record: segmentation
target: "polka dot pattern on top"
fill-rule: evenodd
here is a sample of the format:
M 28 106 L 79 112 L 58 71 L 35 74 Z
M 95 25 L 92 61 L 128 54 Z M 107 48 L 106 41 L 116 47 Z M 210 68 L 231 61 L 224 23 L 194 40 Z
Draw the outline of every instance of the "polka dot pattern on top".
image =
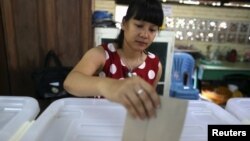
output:
M 110 44 L 103 44 L 102 47 L 104 48 L 106 57 L 106 61 L 102 71 L 100 72 L 99 76 L 104 77 L 108 77 L 117 79 L 122 80 L 126 78 L 129 71 L 129 70 L 125 64 L 121 59 L 119 55 L 116 50 L 116 49 L 112 43 L 108 43 Z M 154 81 L 157 75 L 157 73 L 159 68 L 159 64 L 160 62 L 158 56 L 150 52 L 149 51 L 147 57 L 143 63 L 136 68 L 132 70 L 132 74 L 135 75 L 139 76 L 151 84 L 153 84 Z

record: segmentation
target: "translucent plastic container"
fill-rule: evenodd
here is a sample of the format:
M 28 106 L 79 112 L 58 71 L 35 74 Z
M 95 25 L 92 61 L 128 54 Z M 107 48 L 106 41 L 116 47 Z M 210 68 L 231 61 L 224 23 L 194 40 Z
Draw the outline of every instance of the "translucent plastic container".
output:
M 64 98 L 55 101 L 39 116 L 34 124 L 29 129 L 20 141 L 121 141 L 122 139 L 123 128 L 125 120 L 126 114 L 126 110 L 120 104 L 110 102 L 105 99 L 76 98 Z
M 110 102 L 104 99 L 70 98 L 64 98 L 53 102 L 40 116 L 39 116 L 34 124 L 29 129 L 20 141 L 91 141 L 122 141 L 122 136 L 126 115 L 126 111 L 124 107 L 116 103 Z M 188 109 L 183 130 L 181 137 L 181 141 L 207 141 L 207 124 L 238 124 L 240 123 L 238 119 L 219 106 L 213 103 L 205 101 L 195 100 L 190 100 L 188 105 Z
M 20 97 L 12 96 L 0 96 L 0 140 L 2 141 L 6 141 L 10 140 L 13 136 L 25 123 L 33 121 L 39 113 L 40 110 L 38 102 L 34 98 L 28 97 L 24 97 L 18 96 Z
M 207 136 L 208 125 L 211 124 L 240 124 L 240 121 L 224 109 L 216 104 L 208 101 L 198 100 L 190 100 L 189 102 L 186 116 L 182 133 L 180 141 L 207 141 L 208 137 Z
M 250 98 L 232 98 L 228 100 L 226 105 L 225 108 L 225 109 L 241 121 L 241 123 L 246 124 L 250 124 Z

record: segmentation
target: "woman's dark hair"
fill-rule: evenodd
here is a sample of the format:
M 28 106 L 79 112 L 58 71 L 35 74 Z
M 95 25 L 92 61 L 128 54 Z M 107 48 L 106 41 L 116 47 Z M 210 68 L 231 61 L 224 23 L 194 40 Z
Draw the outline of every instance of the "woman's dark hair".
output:
M 126 15 L 123 17 L 123 21 L 127 21 L 133 18 L 137 20 L 141 20 L 149 22 L 154 24 L 160 27 L 161 26 L 162 26 L 164 14 L 163 16 L 162 3 L 158 0 L 132 0 L 129 5 L 127 11 Z M 123 41 L 124 37 L 124 31 L 122 30 L 120 30 L 120 32 L 116 40 L 117 45 L 118 43 L 118 48 L 122 48 Z

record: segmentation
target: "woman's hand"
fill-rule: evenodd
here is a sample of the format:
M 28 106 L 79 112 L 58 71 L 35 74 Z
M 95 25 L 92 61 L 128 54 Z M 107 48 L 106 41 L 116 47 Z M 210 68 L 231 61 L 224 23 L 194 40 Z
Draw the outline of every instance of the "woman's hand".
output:
M 160 100 L 158 95 L 156 92 L 154 87 L 136 75 L 135 77 L 129 78 L 122 80 L 112 81 L 112 84 L 108 84 L 109 86 L 105 85 L 107 86 L 102 87 L 102 95 L 106 98 L 112 101 L 120 103 L 125 106 L 128 111 L 133 117 L 142 119 L 154 117 L 156 116 L 156 110 L 160 105 Z

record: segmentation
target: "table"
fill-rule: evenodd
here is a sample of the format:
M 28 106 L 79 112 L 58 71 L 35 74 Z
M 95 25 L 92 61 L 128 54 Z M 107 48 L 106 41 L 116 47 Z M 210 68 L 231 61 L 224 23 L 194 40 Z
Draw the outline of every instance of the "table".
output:
M 223 80 L 225 76 L 235 74 L 248 75 L 250 78 L 250 62 L 233 62 L 221 61 L 216 63 L 204 62 L 198 61 L 197 66 L 197 78 L 200 80 Z
M 224 85 L 230 83 L 237 85 L 239 89 L 242 93 L 248 97 L 250 96 L 250 91 L 248 88 L 250 80 L 250 62 L 235 62 L 219 61 L 215 62 L 201 61 L 200 60 L 196 62 L 196 66 L 194 82 L 194 87 L 198 88 L 201 92 L 202 86 L 204 84 L 208 84 L 205 82 L 208 82 L 214 86 L 217 85 Z

